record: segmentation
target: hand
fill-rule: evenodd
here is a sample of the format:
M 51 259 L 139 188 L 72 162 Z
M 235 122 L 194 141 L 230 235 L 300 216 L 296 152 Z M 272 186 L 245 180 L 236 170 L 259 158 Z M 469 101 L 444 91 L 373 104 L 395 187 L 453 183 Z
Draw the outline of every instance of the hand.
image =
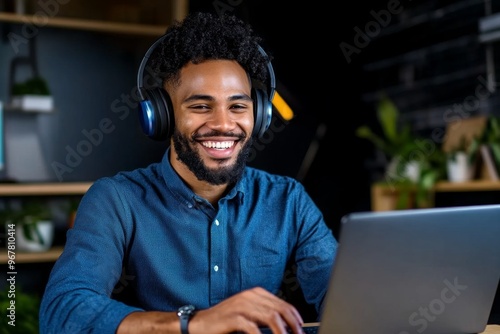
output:
M 192 334 L 213 334 L 230 333 L 238 331 L 250 334 L 260 334 L 259 326 L 265 326 L 270 328 L 274 334 L 287 334 L 287 327 L 295 334 L 302 333 L 303 320 L 298 311 L 290 304 L 262 288 L 257 287 L 239 293 L 208 309 L 198 311 L 190 321 L 189 326 L 189 332 Z

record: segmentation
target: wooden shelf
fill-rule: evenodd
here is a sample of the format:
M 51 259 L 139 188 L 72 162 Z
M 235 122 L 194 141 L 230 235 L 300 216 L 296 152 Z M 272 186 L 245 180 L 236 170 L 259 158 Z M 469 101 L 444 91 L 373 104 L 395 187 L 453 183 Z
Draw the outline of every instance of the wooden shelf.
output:
M 371 190 L 371 209 L 374 211 L 380 211 L 393 210 L 396 206 L 397 198 L 400 188 L 382 183 L 377 183 L 372 185 Z M 479 180 L 465 182 L 455 183 L 443 181 L 437 183 L 434 188 L 434 192 L 466 192 L 489 191 L 500 191 L 500 181 Z
M 42 26 L 52 27 L 73 29 L 102 32 L 107 33 L 114 33 L 132 35 L 153 36 L 157 37 L 163 35 L 166 30 L 166 26 L 127 23 L 104 21 L 91 20 L 71 18 L 52 17 Z M 12 13 L 0 12 L 0 21 L 21 24 L 31 23 L 33 19 L 33 15 L 20 15 Z
M 20 115 L 21 114 L 26 115 L 51 114 L 57 111 L 55 109 L 47 110 L 46 110 L 24 109 L 12 106 L 13 105 L 5 105 L 4 108 L 4 112 L 7 112 Z
M 55 262 L 59 257 L 63 250 L 63 246 L 54 247 L 49 250 L 45 252 L 20 252 L 16 251 L 14 260 L 16 264 L 23 263 L 28 263 L 51 262 Z M 7 249 L 1 249 L 0 258 L 0 263 L 7 264 L 8 258 Z
M 91 182 L 62 182 L 60 183 L 8 183 L 0 184 L 0 197 L 34 196 L 59 196 L 84 195 L 91 185 Z M 54 247 L 45 252 L 28 252 L 15 250 L 15 263 L 26 263 L 49 262 L 53 262 L 57 260 L 63 249 L 62 245 L 58 247 Z M 6 264 L 8 260 L 8 252 L 6 248 L 0 249 L 0 263 Z
M 500 181 L 480 180 L 475 181 L 461 182 L 454 183 L 441 181 L 437 183 L 435 187 L 435 192 L 456 192 L 479 191 L 493 191 L 500 190 Z
M 181 20 L 186 16 L 189 10 L 189 0 L 173 0 L 168 2 L 169 9 L 165 14 L 170 17 L 162 16 L 162 19 L 166 19 L 165 22 L 154 21 L 160 24 L 153 24 L 131 23 L 109 20 L 88 19 L 90 13 L 96 9 L 93 8 L 99 4 L 100 10 L 105 10 L 102 3 L 95 1 L 91 2 L 86 0 L 79 2 L 72 2 L 70 7 L 74 8 L 68 12 L 76 13 L 84 17 L 75 17 L 62 9 L 58 16 L 44 15 L 38 17 L 34 14 L 21 15 L 9 12 L 0 12 L 0 22 L 4 22 L 17 24 L 32 25 L 39 27 L 51 27 L 90 31 L 106 33 L 142 36 L 150 36 L 156 38 L 165 34 L 169 22 Z M 140 11 L 140 3 L 136 9 Z M 65 9 L 69 6 L 71 4 L 66 4 Z M 161 0 L 159 4 L 165 4 Z M 145 22 L 151 22 L 150 20 Z
M 0 196 L 33 196 L 37 195 L 42 196 L 47 195 L 51 196 L 58 195 L 83 195 L 93 183 L 87 182 L 75 182 L 69 183 L 62 182 L 64 183 L 16 183 L 0 184 Z

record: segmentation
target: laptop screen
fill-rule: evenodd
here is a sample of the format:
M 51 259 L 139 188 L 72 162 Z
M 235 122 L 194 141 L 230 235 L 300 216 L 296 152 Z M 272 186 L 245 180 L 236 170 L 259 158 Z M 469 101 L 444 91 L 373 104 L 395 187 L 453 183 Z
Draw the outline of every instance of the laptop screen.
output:
M 486 326 L 500 276 L 500 205 L 483 205 L 460 207 L 404 210 L 398 211 L 354 213 L 342 218 L 337 257 L 331 276 L 330 284 L 321 321 L 320 334 L 350 334 L 354 333 L 389 334 L 477 333 L 483 331 Z

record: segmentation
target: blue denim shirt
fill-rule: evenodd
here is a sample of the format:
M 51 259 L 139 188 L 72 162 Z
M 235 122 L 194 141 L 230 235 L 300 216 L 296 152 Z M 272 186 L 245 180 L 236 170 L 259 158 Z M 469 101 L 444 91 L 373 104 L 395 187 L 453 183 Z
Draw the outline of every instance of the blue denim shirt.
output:
M 133 311 L 152 310 L 176 311 L 181 305 L 192 304 L 199 309 L 208 308 L 245 289 L 260 286 L 279 296 L 287 262 L 291 260 L 297 271 L 295 284 L 300 284 L 306 300 L 319 310 L 327 288 L 327 283 L 338 245 L 331 231 L 326 225 L 322 215 L 301 184 L 292 178 L 274 175 L 247 166 L 242 178 L 228 194 L 219 200 L 217 209 L 190 190 L 173 169 L 168 159 L 168 149 L 162 161 L 141 169 L 124 172 L 97 180 L 83 197 L 79 207 L 74 227 L 67 232 L 67 240 L 63 253 L 53 267 L 40 308 L 40 333 L 114 333 L 122 319 Z M 133 302 L 125 303 L 119 300 L 128 291 L 132 291 Z

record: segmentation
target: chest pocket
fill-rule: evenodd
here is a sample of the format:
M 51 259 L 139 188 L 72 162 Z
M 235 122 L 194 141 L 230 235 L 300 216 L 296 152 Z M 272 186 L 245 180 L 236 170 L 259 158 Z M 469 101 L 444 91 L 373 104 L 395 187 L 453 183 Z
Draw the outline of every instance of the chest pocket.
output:
M 286 264 L 286 257 L 280 253 L 268 253 L 255 256 L 251 256 L 240 259 L 241 279 L 242 289 L 246 289 L 259 286 L 273 293 L 278 293 L 283 279 L 284 271 Z

